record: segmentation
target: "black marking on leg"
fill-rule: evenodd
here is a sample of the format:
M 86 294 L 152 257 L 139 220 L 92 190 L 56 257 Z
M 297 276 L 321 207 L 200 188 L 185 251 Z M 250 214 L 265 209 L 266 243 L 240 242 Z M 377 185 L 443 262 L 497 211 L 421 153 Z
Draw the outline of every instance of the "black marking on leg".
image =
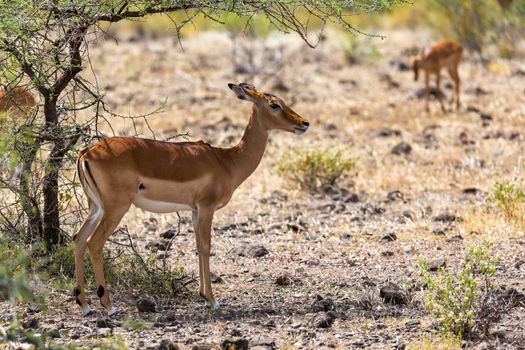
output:
M 78 298 L 76 298 L 76 303 L 81 306 L 82 306 L 82 304 Z
M 99 298 L 102 298 L 105 292 L 104 288 L 103 286 L 99 286 L 97 290 L 97 294 Z
M 200 292 L 199 291 L 199 295 L 206 300 L 207 300 L 206 296 L 202 293 Z
M 72 239 L 74 242 L 76 240 L 77 236 L 77 234 L 75 234 Z
M 80 287 L 76 286 L 74 289 L 74 291 L 73 291 L 75 296 L 77 296 L 81 294 L 81 290 Z
M 89 310 L 84 316 L 85 317 L 90 316 L 94 314 L 93 310 Z
M 144 191 L 146 188 L 143 183 L 140 183 L 138 189 L 140 191 Z

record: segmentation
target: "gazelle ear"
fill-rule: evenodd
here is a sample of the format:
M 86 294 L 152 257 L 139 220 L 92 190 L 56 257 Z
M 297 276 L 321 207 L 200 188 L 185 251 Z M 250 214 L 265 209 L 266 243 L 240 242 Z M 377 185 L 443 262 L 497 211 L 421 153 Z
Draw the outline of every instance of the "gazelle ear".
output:
M 251 98 L 249 97 L 241 86 L 231 83 L 229 83 L 228 86 L 236 95 L 239 99 L 244 100 L 251 101 Z

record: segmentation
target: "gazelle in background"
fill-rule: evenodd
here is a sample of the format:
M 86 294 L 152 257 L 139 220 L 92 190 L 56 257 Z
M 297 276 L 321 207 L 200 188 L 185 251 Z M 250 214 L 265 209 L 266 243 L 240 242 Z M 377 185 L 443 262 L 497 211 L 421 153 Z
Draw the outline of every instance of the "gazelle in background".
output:
M 97 295 L 110 316 L 116 312 L 110 301 L 109 293 L 105 281 L 101 254 L 104 245 L 132 204 L 147 211 L 165 213 L 183 210 L 191 210 L 199 258 L 200 294 L 211 308 L 218 307 L 212 292 L 210 272 L 211 227 L 215 211 L 225 206 L 241 183 L 252 174 L 259 164 L 264 153 L 270 130 L 278 129 L 301 135 L 309 128 L 309 122 L 285 105 L 282 100 L 274 95 L 257 91 L 252 85 L 244 83 L 239 85 L 229 84 L 229 88 L 241 99 L 253 103 L 252 114 L 242 138 L 238 145 L 231 148 L 217 148 L 203 142 L 165 142 L 133 137 L 112 137 L 99 141 L 81 152 L 77 162 L 79 177 L 89 202 L 89 214 L 75 236 L 76 302 L 82 307 L 84 316 L 93 313 L 86 301 L 84 289 L 84 261 L 86 246 L 90 253 L 97 284 Z
M 425 110 L 429 112 L 429 81 L 431 73 L 436 75 L 436 94 L 442 109 L 445 113 L 445 108 L 441 97 L 440 82 L 441 77 L 440 74 L 442 68 L 446 68 L 451 78 L 454 82 L 454 94 L 451 99 L 451 104 L 455 99 L 456 105 L 456 109 L 459 109 L 460 103 L 459 91 L 460 87 L 460 80 L 458 72 L 458 66 L 461 60 L 463 48 L 460 44 L 452 40 L 443 40 L 435 43 L 419 54 L 410 58 L 413 66 L 414 74 L 414 80 L 417 82 L 420 68 L 425 72 L 425 85 L 426 95 Z
M 36 106 L 36 101 L 30 90 L 26 87 L 16 86 L 11 88 L 0 87 L 0 114 L 8 113 L 15 116 L 19 117 L 23 117 L 28 115 L 32 109 Z
M 27 118 L 35 107 L 36 105 L 36 100 L 28 87 L 22 86 L 17 86 L 10 88 L 0 86 L 0 135 L 2 135 L 6 132 L 5 127 L 7 118 L 13 117 L 16 118 Z M 8 166 L 5 165 L 6 159 L 5 157 L 0 157 L 0 172 L 3 178 L 9 178 L 11 183 L 19 179 L 22 171 L 22 166 L 17 166 L 14 170 L 14 174 L 7 170 Z

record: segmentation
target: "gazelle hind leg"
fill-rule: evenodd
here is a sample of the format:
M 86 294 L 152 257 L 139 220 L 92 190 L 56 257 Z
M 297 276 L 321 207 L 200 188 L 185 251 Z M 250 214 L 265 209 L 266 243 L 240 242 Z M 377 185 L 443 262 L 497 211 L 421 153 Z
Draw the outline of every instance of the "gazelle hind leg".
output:
M 131 204 L 130 202 L 127 206 L 120 206 L 117 212 L 115 209 L 109 211 L 105 210 L 102 218 L 87 243 L 90 254 L 94 272 L 97 285 L 97 294 L 100 299 L 100 304 L 108 310 L 108 316 L 112 316 L 116 313 L 116 309 L 111 304 L 109 293 L 106 285 L 103 268 L 102 253 L 103 246 L 120 222 L 122 218 L 128 210 Z M 118 206 L 110 206 L 113 208 L 118 208 Z
M 93 313 L 86 300 L 84 284 L 85 284 L 85 252 L 88 238 L 92 235 L 102 213 L 102 212 L 96 204 L 91 201 L 89 203 L 89 214 L 74 237 L 75 249 L 75 270 L 76 286 L 74 290 L 74 293 L 76 301 L 82 308 L 83 314 L 85 317 Z

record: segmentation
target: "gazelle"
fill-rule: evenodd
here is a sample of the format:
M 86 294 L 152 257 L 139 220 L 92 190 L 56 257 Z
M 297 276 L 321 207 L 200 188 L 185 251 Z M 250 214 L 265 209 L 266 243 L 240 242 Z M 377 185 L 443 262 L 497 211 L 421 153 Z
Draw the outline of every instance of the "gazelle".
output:
M 0 86 L 0 114 L 7 113 L 20 117 L 27 116 L 31 109 L 36 106 L 36 101 L 30 90 L 26 87 L 19 86 L 15 86 L 15 87 L 8 89 Z
M 36 101 L 33 95 L 27 87 L 23 86 L 16 86 L 12 88 L 0 87 L 0 136 L 6 133 L 5 123 L 8 117 L 21 118 L 28 117 L 32 110 L 36 105 Z M 17 166 L 12 174 L 6 169 L 5 163 L 6 159 L 5 157 L 0 157 L 0 171 L 3 178 L 5 176 L 10 178 L 10 183 L 20 178 L 22 170 L 22 166 Z
M 89 214 L 75 236 L 76 302 L 82 307 L 84 316 L 93 313 L 86 301 L 84 289 L 84 259 L 86 246 L 90 254 L 98 287 L 97 295 L 110 316 L 117 312 L 111 303 L 103 272 L 103 267 L 101 255 L 103 246 L 132 204 L 147 211 L 165 213 L 183 210 L 191 210 L 199 259 L 200 294 L 211 308 L 218 307 L 212 292 L 209 262 L 211 243 L 211 229 L 214 212 L 226 205 L 239 185 L 255 171 L 264 153 L 270 130 L 278 129 L 301 135 L 309 128 L 309 122 L 285 105 L 283 101 L 274 95 L 257 91 L 251 84 L 228 85 L 239 99 L 253 102 L 252 114 L 241 141 L 233 148 L 217 148 L 203 142 L 165 142 L 133 137 L 112 137 L 99 141 L 81 152 L 77 162 L 77 168 L 80 180 L 89 202 Z
M 436 74 L 436 91 L 437 97 L 441 105 L 442 110 L 446 111 L 441 97 L 440 86 L 440 73 L 442 68 L 446 68 L 455 85 L 454 94 L 451 99 L 451 103 L 455 100 L 457 109 L 459 109 L 460 103 L 459 91 L 460 87 L 460 80 L 458 72 L 458 66 L 461 60 L 463 48 L 460 44 L 452 40 L 443 40 L 435 43 L 419 54 L 410 58 L 413 66 L 414 74 L 414 80 L 417 82 L 420 68 L 425 72 L 425 85 L 426 95 L 425 110 L 429 112 L 429 79 L 431 74 Z

